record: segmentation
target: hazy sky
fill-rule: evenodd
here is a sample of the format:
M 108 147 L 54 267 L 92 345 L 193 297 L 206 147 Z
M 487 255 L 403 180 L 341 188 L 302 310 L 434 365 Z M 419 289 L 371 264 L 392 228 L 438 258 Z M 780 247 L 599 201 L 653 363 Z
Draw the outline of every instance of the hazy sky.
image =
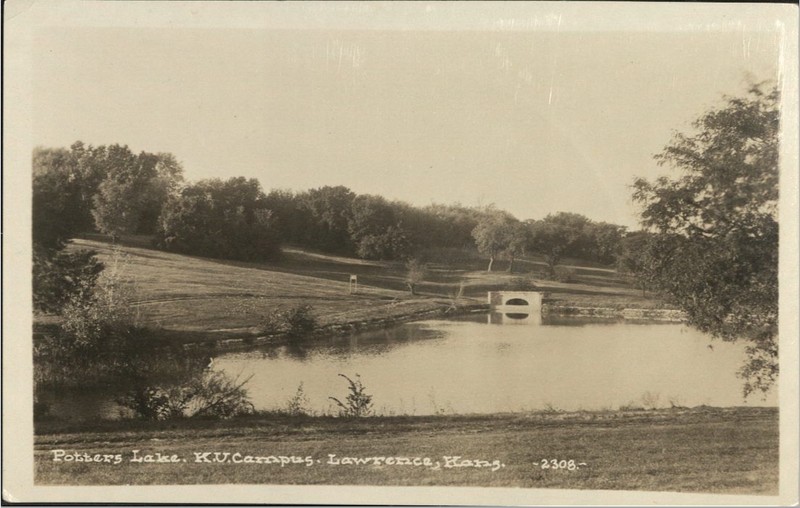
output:
M 40 146 L 67 146 L 78 139 L 91 144 L 127 143 L 134 151 L 172 152 L 184 165 L 188 179 L 238 176 L 257 177 L 266 191 L 273 188 L 303 189 L 342 184 L 359 193 L 374 193 L 420 205 L 432 203 L 495 204 L 524 220 L 559 211 L 579 212 L 593 219 L 634 226 L 636 222 L 629 186 L 635 176 L 651 177 L 664 172 L 651 159 L 669 140 L 673 129 L 686 130 L 694 117 L 719 102 L 723 93 L 743 93 L 749 80 L 776 79 L 779 70 L 778 37 L 774 31 L 719 30 L 611 31 L 551 30 L 420 30 L 416 29 L 332 30 L 317 25 L 312 29 L 130 28 L 50 28 L 37 30 L 33 43 L 33 139 Z

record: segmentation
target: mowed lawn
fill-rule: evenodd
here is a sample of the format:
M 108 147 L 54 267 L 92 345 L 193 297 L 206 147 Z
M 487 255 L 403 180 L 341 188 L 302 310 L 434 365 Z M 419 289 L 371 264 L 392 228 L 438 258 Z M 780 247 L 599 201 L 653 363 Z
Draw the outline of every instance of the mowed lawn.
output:
M 173 330 L 230 333 L 255 333 L 261 317 L 276 308 L 310 304 L 320 324 L 351 321 L 389 314 L 400 314 L 444 304 L 441 300 L 421 297 L 412 298 L 409 292 L 360 284 L 357 294 L 349 294 L 349 273 L 360 266 L 375 269 L 374 265 L 343 264 L 339 279 L 291 273 L 290 268 L 299 269 L 287 263 L 272 265 L 230 262 L 175 254 L 156 250 L 126 246 L 120 248 L 119 266 L 125 280 L 132 284 L 136 311 L 142 324 Z M 77 238 L 71 247 L 97 250 L 99 259 L 110 265 L 114 258 L 111 244 Z
M 262 317 L 274 309 L 306 304 L 311 306 L 320 325 L 350 323 L 372 319 L 408 316 L 421 311 L 449 308 L 460 292 L 459 304 L 485 302 L 486 292 L 510 287 L 521 279 L 534 282 L 538 289 L 549 293 L 549 301 L 555 304 L 592 307 L 663 307 L 662 300 L 652 297 L 643 298 L 638 290 L 622 282 L 612 270 L 589 267 L 576 267 L 576 281 L 568 283 L 533 278 L 541 269 L 541 263 L 529 260 L 519 260 L 515 274 L 501 270 L 488 273 L 473 262 L 460 267 L 431 265 L 424 281 L 419 284 L 417 295 L 411 295 L 405 284 L 405 269 L 403 263 L 370 261 L 308 252 L 290 248 L 284 249 L 284 259 L 269 263 L 250 263 L 220 260 L 170 253 L 128 243 L 119 247 L 122 275 L 134 288 L 135 311 L 141 324 L 178 332 L 186 340 L 203 340 L 256 335 Z M 98 239 L 75 239 L 71 248 L 94 249 L 102 261 L 111 265 L 113 246 Z M 349 291 L 349 275 L 357 275 L 359 284 L 357 294 Z
M 107 422 L 88 432 L 70 433 L 69 429 L 41 429 L 35 439 L 35 475 L 38 484 L 225 484 L 452 485 L 722 493 L 777 495 L 778 489 L 778 411 L 774 408 L 693 409 L 628 412 L 435 417 L 403 417 L 359 419 L 254 417 L 223 421 L 186 421 L 175 427 L 175 423 Z M 346 464 L 340 459 L 377 457 L 430 458 L 440 468 L 409 465 Z M 120 464 L 55 462 L 56 453 L 120 454 Z M 233 453 L 242 457 L 297 457 L 301 464 L 233 463 Z M 162 464 L 132 462 L 134 449 L 139 457 L 158 452 L 177 457 L 178 462 Z M 198 462 L 195 453 L 220 452 L 221 463 Z M 542 462 L 575 460 L 576 468 L 542 468 Z

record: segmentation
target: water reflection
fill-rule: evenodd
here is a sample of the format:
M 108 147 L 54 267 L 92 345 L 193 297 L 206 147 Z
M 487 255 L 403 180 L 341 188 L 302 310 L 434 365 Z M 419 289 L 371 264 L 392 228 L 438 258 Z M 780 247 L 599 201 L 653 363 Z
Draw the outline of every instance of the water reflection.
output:
M 258 356 L 264 359 L 290 359 L 301 362 L 316 358 L 320 355 L 345 357 L 355 354 L 362 356 L 375 356 L 385 354 L 399 347 L 404 347 L 415 342 L 433 340 L 445 337 L 445 332 L 420 323 L 410 323 L 387 329 L 370 331 L 343 337 L 332 337 L 322 342 L 290 344 L 276 347 L 272 346 L 265 346 L 253 350 L 226 354 L 224 358 L 250 358 Z
M 210 355 L 199 353 L 189 354 L 183 350 L 160 351 L 156 354 L 139 351 L 125 363 L 117 365 L 114 373 L 105 377 L 103 385 L 75 386 L 77 381 L 81 381 L 80 373 L 71 372 L 66 382 L 62 379 L 64 372 L 52 372 L 52 368 L 46 363 L 37 366 L 42 376 L 37 381 L 34 391 L 34 413 L 37 420 L 54 418 L 62 420 L 84 421 L 100 417 L 108 419 L 131 418 L 136 416 L 136 411 L 122 401 L 130 399 L 133 394 L 141 393 L 149 388 L 157 387 L 167 389 L 188 385 L 210 372 L 209 368 L 213 363 Z
M 538 313 L 520 312 L 517 305 L 516 312 L 503 309 L 494 313 L 472 315 L 452 320 L 431 320 L 345 337 L 333 337 L 321 343 L 264 348 L 217 355 L 212 368 L 243 379 L 252 376 L 246 388 L 256 409 L 272 410 L 284 408 L 302 383 L 311 410 L 320 413 L 334 413 L 329 397 L 345 398 L 347 394 L 338 374 L 360 375 L 379 412 L 386 414 L 486 413 L 543 409 L 549 406 L 565 410 L 615 409 L 622 406 L 777 405 L 776 395 L 742 399 L 742 381 L 735 375 L 745 358 L 744 345 L 716 341 L 712 350 L 708 336 L 679 324 L 622 323 L 614 320 L 559 317 L 540 318 Z M 58 412 L 70 412 L 64 405 L 72 404 L 77 413 L 116 417 L 118 409 L 108 405 L 108 398 L 86 396 L 71 399 L 63 394 L 51 394 L 44 396 Z
M 503 311 L 489 312 L 487 319 L 488 324 L 507 325 L 532 325 L 541 324 L 541 318 L 538 313 L 514 312 Z
M 618 408 L 622 406 L 718 405 L 776 405 L 776 397 L 742 399 L 742 381 L 735 376 L 744 358 L 744 345 L 719 342 L 711 350 L 707 336 L 678 324 L 631 324 L 605 320 L 597 322 L 572 319 L 541 320 L 533 316 L 508 316 L 521 313 L 499 312 L 445 321 L 432 321 L 403 325 L 395 329 L 330 340 L 327 344 L 309 348 L 301 361 L 284 352 L 270 361 L 260 361 L 261 355 L 238 353 L 219 356 L 215 365 L 227 371 L 253 373 L 250 389 L 256 408 L 271 409 L 283 407 L 301 382 L 315 412 L 331 411 L 327 397 L 347 395 L 336 383 L 338 374 L 359 375 L 378 406 L 388 413 L 436 414 L 445 406 L 459 413 L 484 413 L 541 409 L 548 406 L 566 410 Z M 429 401 L 434 392 L 436 403 Z

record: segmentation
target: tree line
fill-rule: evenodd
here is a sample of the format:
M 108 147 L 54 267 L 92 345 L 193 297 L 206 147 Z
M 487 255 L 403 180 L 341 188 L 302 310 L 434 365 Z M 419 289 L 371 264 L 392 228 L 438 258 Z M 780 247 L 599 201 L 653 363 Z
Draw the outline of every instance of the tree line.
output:
M 297 192 L 278 189 L 265 193 L 257 180 L 238 177 L 185 182 L 181 165 L 171 153 L 134 153 L 126 146 L 116 145 L 93 147 L 77 141 L 69 148 L 36 148 L 33 155 L 33 237 L 38 253 L 57 252 L 75 233 L 97 231 L 116 239 L 129 234 L 152 235 L 155 246 L 176 252 L 245 261 L 260 261 L 278 258 L 284 243 L 324 252 L 377 260 L 405 260 L 416 258 L 435 261 L 444 253 L 480 250 L 493 262 L 499 255 L 508 258 L 510 270 L 516 257 L 525 253 L 541 253 L 552 268 L 565 256 L 581 258 L 605 264 L 613 263 L 615 251 L 624 232 L 624 227 L 594 222 L 579 214 L 559 213 L 540 220 L 520 221 L 507 212 L 491 207 L 433 204 L 421 208 L 375 195 L 357 194 L 345 186 L 328 186 Z

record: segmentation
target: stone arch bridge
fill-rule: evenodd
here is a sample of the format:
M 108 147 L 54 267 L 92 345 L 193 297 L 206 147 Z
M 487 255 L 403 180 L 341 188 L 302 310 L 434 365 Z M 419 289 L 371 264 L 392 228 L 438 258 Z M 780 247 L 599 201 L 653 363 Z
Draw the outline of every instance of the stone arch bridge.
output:
M 528 307 L 530 311 L 541 312 L 542 300 L 542 293 L 534 291 L 493 291 L 488 293 L 488 302 L 491 307 L 513 307 L 517 306 L 524 307 Z

